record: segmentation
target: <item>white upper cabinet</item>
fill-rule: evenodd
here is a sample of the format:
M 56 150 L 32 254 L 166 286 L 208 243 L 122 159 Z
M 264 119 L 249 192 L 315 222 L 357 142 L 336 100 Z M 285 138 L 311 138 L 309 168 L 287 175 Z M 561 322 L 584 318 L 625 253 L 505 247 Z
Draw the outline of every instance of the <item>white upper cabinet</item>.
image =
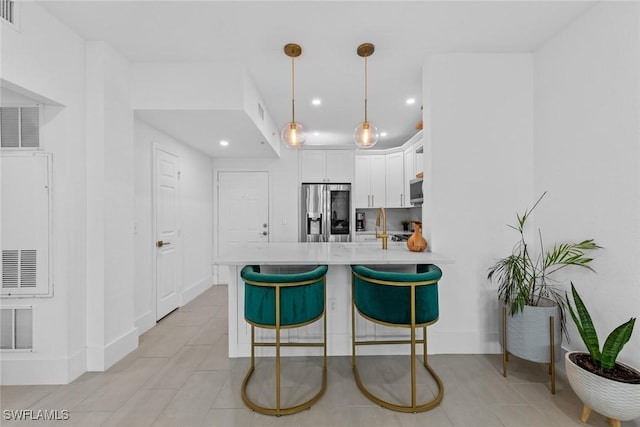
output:
M 355 197 L 355 208 L 368 208 L 385 207 L 385 189 L 386 185 L 385 176 L 385 155 L 363 155 L 355 157 L 355 187 L 354 191 Z
M 353 179 L 353 152 L 346 150 L 301 150 L 299 161 L 301 182 L 320 182 L 351 183 Z
M 386 207 L 394 208 L 395 207 L 402 207 L 406 206 L 405 199 L 405 189 L 404 156 L 402 151 L 395 152 L 385 155 L 386 165 Z
M 424 171 L 424 166 L 423 143 L 421 138 L 420 140 L 415 143 L 415 157 L 416 155 L 415 163 L 416 167 L 415 172 L 416 174 L 425 172 Z
M 411 206 L 409 198 L 410 198 L 410 185 L 409 187 L 410 180 L 415 178 L 415 149 L 412 144 L 404 149 L 403 156 L 404 154 L 404 193 L 405 197 L 404 202 L 404 206 L 410 207 Z

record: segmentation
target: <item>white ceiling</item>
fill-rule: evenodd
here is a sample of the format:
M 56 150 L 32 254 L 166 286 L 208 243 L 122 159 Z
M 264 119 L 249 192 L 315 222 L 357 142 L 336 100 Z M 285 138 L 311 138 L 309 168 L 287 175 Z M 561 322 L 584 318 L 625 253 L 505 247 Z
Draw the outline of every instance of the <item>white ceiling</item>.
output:
M 87 40 L 104 40 L 132 61 L 212 61 L 244 64 L 264 101 L 265 107 L 279 127 L 291 119 L 291 62 L 283 52 L 283 45 L 292 42 L 302 45 L 303 53 L 296 61 L 296 118 L 308 131 L 308 143 L 352 147 L 352 132 L 364 117 L 364 62 L 356 53 L 356 47 L 363 42 L 373 42 L 376 51 L 369 59 L 368 119 L 388 135 L 380 140 L 376 148 L 399 145 L 415 133 L 415 126 L 421 118 L 422 90 L 422 68 L 427 56 L 434 53 L 475 52 L 505 53 L 534 51 L 593 5 L 594 1 L 471 1 L 252 1 L 46 1 L 41 2 L 50 12 Z M 259 156 L 253 137 L 242 131 L 242 119 L 212 112 L 158 111 L 137 111 L 137 116 L 167 133 L 213 156 Z M 232 143 L 227 149 L 220 148 L 216 139 L 224 137 Z M 320 108 L 310 105 L 313 97 L 323 99 Z M 417 103 L 409 107 L 404 100 L 414 97 Z

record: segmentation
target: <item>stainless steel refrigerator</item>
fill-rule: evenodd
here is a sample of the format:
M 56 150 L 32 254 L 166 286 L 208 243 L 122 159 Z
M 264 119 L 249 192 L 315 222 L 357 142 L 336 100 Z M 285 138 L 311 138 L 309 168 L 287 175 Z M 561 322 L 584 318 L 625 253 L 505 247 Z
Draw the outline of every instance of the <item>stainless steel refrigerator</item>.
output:
M 303 183 L 301 187 L 301 211 L 299 241 L 304 242 L 347 242 L 351 240 L 351 184 L 337 184 Z

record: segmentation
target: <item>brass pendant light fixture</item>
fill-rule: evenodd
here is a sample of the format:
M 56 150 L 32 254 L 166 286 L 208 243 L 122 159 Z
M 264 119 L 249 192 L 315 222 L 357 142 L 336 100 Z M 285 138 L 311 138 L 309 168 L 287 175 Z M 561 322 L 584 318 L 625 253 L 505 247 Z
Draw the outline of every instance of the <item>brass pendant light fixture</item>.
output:
M 365 84 L 364 113 L 364 121 L 354 130 L 354 142 L 361 148 L 371 148 L 377 143 L 379 136 L 378 130 L 373 124 L 368 121 L 367 114 L 367 107 L 368 77 L 367 58 L 374 53 L 374 45 L 370 43 L 363 43 L 357 47 L 357 53 L 359 56 L 364 58 L 365 70 L 365 76 L 364 80 Z
M 292 113 L 292 120 L 284 126 L 281 132 L 281 139 L 288 147 L 295 148 L 299 148 L 305 143 L 306 137 L 303 126 L 295 121 L 295 76 L 294 59 L 302 54 L 302 48 L 298 44 L 290 43 L 284 46 L 284 53 L 291 58 L 291 68 L 292 72 L 291 85 L 292 101 L 291 99 Z

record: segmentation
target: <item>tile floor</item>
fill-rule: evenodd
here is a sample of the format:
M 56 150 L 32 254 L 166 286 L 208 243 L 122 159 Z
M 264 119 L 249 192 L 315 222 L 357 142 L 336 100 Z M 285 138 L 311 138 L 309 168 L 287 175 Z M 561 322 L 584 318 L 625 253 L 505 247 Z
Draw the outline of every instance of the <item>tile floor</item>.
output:
M 5 386 L 0 388 L 0 405 L 1 409 L 49 409 L 68 410 L 70 417 L 65 421 L 10 421 L 0 418 L 1 426 L 124 426 L 128 427 L 149 426 L 225 426 L 372 427 L 376 426 L 473 427 L 548 427 L 585 426 L 578 419 L 582 406 L 562 376 L 558 376 L 556 396 L 549 393 L 547 369 L 543 366 L 513 358 L 509 365 L 509 377 L 503 378 L 501 371 L 501 357 L 497 355 L 431 355 L 428 360 L 444 381 L 445 393 L 441 405 L 430 411 L 418 414 L 399 413 L 378 407 L 361 394 L 354 382 L 349 357 L 329 357 L 328 389 L 320 401 L 308 411 L 288 416 L 276 417 L 253 413 L 244 406 L 240 396 L 240 384 L 249 365 L 249 359 L 229 359 L 227 355 L 227 301 L 226 286 L 214 286 L 193 301 L 169 315 L 141 337 L 139 348 L 104 373 L 87 372 L 69 385 L 31 386 Z M 381 393 L 387 393 L 390 399 L 408 396 L 408 358 L 404 356 L 361 357 L 360 370 L 364 380 Z M 319 379 L 321 358 L 290 358 L 283 362 L 283 398 L 302 398 L 313 391 L 308 385 Z M 264 403 L 274 396 L 267 379 L 273 366 L 270 359 L 259 359 L 252 383 L 252 398 Z M 429 394 L 434 386 L 426 375 L 420 377 L 419 390 Z M 593 413 L 587 425 L 604 427 L 608 425 L 601 415 Z M 640 427 L 640 419 L 622 423 L 625 427 Z M 310 380 L 299 382 L 297 375 L 305 375 Z

